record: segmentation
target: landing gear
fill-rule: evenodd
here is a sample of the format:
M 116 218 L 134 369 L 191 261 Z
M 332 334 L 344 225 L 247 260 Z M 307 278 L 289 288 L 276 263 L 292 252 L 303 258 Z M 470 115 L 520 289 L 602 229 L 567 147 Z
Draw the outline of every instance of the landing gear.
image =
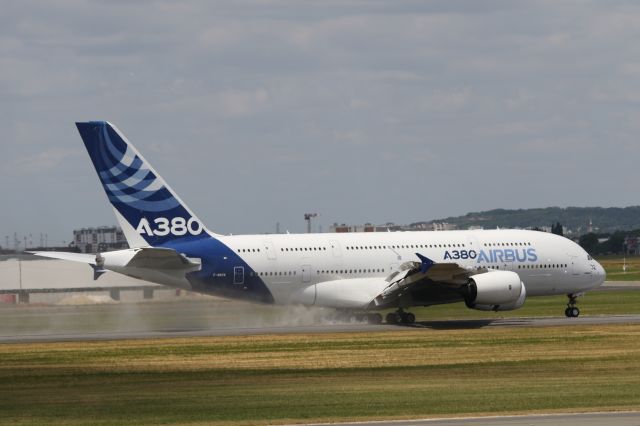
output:
M 391 312 L 386 315 L 386 322 L 389 324 L 400 324 L 398 323 L 407 324 L 411 324 L 415 323 L 415 315 L 409 312 L 405 312 L 400 308 L 395 312 Z
M 577 302 L 577 298 L 574 294 L 570 294 L 566 296 L 570 299 L 565 310 L 565 315 L 570 318 L 576 318 L 579 316 L 580 312 L 579 308 L 576 306 Z

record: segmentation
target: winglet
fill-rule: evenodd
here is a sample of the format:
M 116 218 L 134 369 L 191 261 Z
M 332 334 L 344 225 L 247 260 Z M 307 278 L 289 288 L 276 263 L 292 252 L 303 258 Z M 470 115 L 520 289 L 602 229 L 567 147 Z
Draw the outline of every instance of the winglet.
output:
M 435 262 L 425 256 L 424 256 L 419 253 L 415 253 L 421 261 L 421 265 L 420 272 L 422 273 L 426 273 L 435 263 Z

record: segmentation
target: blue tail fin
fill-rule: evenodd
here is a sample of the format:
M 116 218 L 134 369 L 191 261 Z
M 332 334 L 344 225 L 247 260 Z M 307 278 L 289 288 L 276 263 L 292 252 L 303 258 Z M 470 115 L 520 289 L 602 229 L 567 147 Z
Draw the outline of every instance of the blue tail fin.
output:
M 177 239 L 184 240 L 202 238 L 208 236 L 208 232 L 197 218 L 124 136 L 110 123 L 102 121 L 76 123 L 77 127 L 107 195 L 115 211 L 119 222 L 131 247 L 160 245 Z

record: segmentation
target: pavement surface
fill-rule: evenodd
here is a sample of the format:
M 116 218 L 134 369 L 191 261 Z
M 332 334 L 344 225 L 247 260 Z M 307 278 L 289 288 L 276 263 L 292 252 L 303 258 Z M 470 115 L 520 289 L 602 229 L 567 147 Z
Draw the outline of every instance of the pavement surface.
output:
M 640 412 L 611 412 L 609 413 L 587 413 L 565 414 L 550 414 L 515 416 L 499 416 L 483 417 L 415 420 L 368 422 L 352 423 L 332 423 L 332 425 L 341 426 L 418 426 L 422 425 L 429 426 L 437 425 L 448 426 L 490 426 L 494 425 L 503 426 L 549 426 L 553 425 L 574 426 L 635 426 L 640 425 Z M 312 426 L 325 426 L 325 424 L 315 424 Z
M 473 329 L 491 327 L 532 327 L 640 323 L 640 315 L 592 316 L 582 316 L 578 318 L 554 317 L 522 317 L 493 319 L 424 321 L 409 325 L 372 325 L 360 322 L 348 322 L 331 319 L 332 311 L 315 308 L 263 306 L 215 299 L 205 298 L 201 299 L 167 302 L 154 302 L 134 304 L 116 303 L 77 305 L 54 305 L 32 306 L 16 305 L 0 308 L 0 343 L 78 341 L 223 336 L 270 334 L 295 334 L 386 331 L 404 329 Z

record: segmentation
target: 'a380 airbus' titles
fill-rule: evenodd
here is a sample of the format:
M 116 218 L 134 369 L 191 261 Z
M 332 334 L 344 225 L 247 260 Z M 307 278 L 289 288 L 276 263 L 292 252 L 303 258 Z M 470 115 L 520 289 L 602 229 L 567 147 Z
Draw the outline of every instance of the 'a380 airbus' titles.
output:
M 388 323 L 411 323 L 416 320 L 408 308 L 465 301 L 467 308 L 498 311 L 518 309 L 531 296 L 566 294 L 569 300 L 564 314 L 571 318 L 579 315 L 575 297 L 604 283 L 604 269 L 578 245 L 563 237 L 542 232 L 521 230 L 491 230 L 420 232 L 261 235 L 223 236 L 208 230 L 125 137 L 108 121 L 76 122 L 78 129 L 104 189 L 131 248 L 94 255 L 56 252 L 35 252 L 39 255 L 88 263 L 93 266 L 96 278 L 108 270 L 168 286 L 204 293 L 265 303 L 310 305 L 335 308 L 359 314 L 370 322 L 382 322 L 381 309 L 394 309 L 385 317 Z

